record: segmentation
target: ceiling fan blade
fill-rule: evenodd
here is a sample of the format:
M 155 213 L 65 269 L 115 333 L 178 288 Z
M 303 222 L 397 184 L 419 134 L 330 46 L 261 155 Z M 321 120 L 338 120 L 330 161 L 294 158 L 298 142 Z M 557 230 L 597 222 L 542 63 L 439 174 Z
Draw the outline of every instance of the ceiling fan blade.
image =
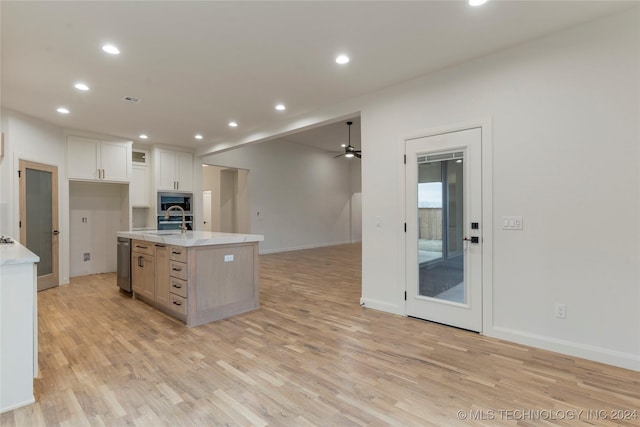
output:
M 333 157 L 336 158 L 346 155 L 345 154 L 345 153 L 340 153 L 342 154 L 339 154 Z
M 362 158 L 361 152 L 360 151 L 356 151 L 358 152 L 355 152 L 355 157 L 360 158 Z

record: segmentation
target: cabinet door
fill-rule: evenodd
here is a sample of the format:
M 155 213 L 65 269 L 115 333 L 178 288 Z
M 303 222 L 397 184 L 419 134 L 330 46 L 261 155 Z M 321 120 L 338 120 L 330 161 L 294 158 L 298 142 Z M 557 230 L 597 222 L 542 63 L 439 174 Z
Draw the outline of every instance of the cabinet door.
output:
M 177 180 L 176 175 L 176 162 L 175 153 L 171 151 L 159 150 L 157 157 L 157 190 L 176 190 L 176 184 Z
M 130 180 L 131 146 L 127 143 L 117 142 L 101 142 L 101 168 L 103 171 L 103 179 L 108 181 L 129 182 Z
M 169 254 L 170 250 L 168 245 L 155 244 L 155 260 L 156 264 L 155 273 L 155 299 L 156 305 L 164 307 L 169 307 L 170 303 L 169 299 L 170 287 Z
M 137 207 L 149 207 L 151 199 L 150 196 L 150 172 L 148 166 L 138 166 L 134 165 L 132 168 L 132 177 L 130 185 L 131 201 L 132 206 Z
M 140 253 L 132 252 L 132 257 L 131 268 L 132 288 L 135 293 L 143 296 L 152 301 L 154 300 L 155 272 L 155 268 L 154 257 Z
M 67 139 L 67 176 L 69 179 L 92 180 L 99 179 L 98 171 L 99 167 L 99 155 L 100 141 L 87 138 L 69 136 Z
M 178 186 L 177 190 L 184 191 L 193 191 L 193 157 L 191 153 L 180 152 L 176 152 L 176 162 L 177 176 L 176 181 L 178 182 Z

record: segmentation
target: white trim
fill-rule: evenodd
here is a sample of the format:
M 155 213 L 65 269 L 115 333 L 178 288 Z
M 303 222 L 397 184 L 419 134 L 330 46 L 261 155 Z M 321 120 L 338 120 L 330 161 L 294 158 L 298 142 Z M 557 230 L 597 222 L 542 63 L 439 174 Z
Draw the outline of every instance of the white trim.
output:
M 385 301 L 371 299 L 362 297 L 360 300 L 360 305 L 364 307 L 381 311 L 393 314 L 397 314 L 399 315 L 406 316 L 406 305 L 397 305 L 391 304 Z
M 33 396 L 32 398 L 25 401 L 8 406 L 1 409 L 0 413 L 4 413 L 35 403 L 35 399 Z
M 574 342 L 530 333 L 502 327 L 494 327 L 489 329 L 485 330 L 485 335 L 491 337 L 530 346 L 571 356 L 615 366 L 640 372 L 640 355 L 616 351 L 601 347 L 583 344 Z

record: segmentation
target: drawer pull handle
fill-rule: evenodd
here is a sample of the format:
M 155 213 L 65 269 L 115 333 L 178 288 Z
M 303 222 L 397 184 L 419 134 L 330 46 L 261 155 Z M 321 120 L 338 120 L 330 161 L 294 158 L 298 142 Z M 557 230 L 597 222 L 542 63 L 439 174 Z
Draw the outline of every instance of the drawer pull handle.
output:
M 146 249 L 149 247 L 145 246 L 136 245 L 137 248 Z
M 172 251 L 172 254 L 177 255 L 179 255 L 183 252 L 180 252 Z
M 173 284 L 172 286 L 177 289 L 181 289 L 181 285 L 179 285 Z
M 166 245 L 158 244 L 154 245 L 157 247 L 166 247 Z
M 173 303 L 174 305 L 181 306 L 181 303 L 177 302 L 178 301 L 173 301 Z
M 176 267 L 172 268 L 174 272 L 175 271 L 179 271 L 177 272 L 181 271 L 181 268 L 174 268 Z

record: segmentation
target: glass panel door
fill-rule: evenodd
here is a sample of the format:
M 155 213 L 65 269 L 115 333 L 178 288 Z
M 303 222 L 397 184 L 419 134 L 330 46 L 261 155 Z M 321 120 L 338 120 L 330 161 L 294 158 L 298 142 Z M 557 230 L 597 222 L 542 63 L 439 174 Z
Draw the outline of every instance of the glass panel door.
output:
M 39 256 L 40 260 L 37 264 L 38 284 L 39 291 L 58 285 L 58 264 L 59 256 L 58 251 L 59 245 L 58 216 L 57 167 L 28 161 L 20 160 L 19 167 L 21 172 L 20 181 L 20 240 L 23 245 Z
M 407 315 L 475 331 L 482 331 L 482 167 L 481 148 L 482 140 L 480 127 L 463 130 L 411 139 L 405 142 L 406 163 L 405 174 L 406 252 L 406 308 Z

